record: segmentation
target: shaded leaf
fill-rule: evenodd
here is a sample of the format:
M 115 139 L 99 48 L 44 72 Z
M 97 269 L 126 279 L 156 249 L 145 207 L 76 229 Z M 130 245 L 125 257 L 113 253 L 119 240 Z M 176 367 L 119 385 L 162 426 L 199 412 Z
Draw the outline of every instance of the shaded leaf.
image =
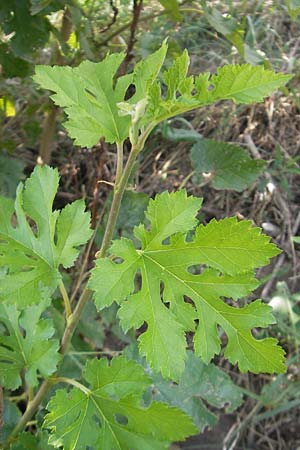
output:
M 217 422 L 217 417 L 214 413 L 210 411 L 202 400 L 215 408 L 226 408 L 226 412 L 233 412 L 237 407 L 241 405 L 243 396 L 242 391 L 235 385 L 227 374 L 213 364 L 205 364 L 191 352 L 188 352 L 186 366 L 178 384 L 172 384 L 158 376 L 154 376 L 153 380 L 155 385 L 155 398 L 168 403 L 174 406 L 181 408 L 191 417 L 198 428 L 199 432 L 203 432 L 205 427 L 213 427 Z
M 213 188 L 220 189 L 232 189 L 241 191 L 253 183 L 262 171 L 266 164 L 261 160 L 254 160 L 250 158 L 246 150 L 236 145 L 216 141 L 209 139 L 199 139 L 193 146 L 191 150 L 191 160 L 193 168 L 200 176 L 204 173 L 211 173 Z
M 8 156 L 1 153 L 0 158 L 0 195 L 11 197 L 15 196 L 16 189 L 18 184 L 23 177 L 24 176 L 23 172 L 25 165 L 22 161 Z

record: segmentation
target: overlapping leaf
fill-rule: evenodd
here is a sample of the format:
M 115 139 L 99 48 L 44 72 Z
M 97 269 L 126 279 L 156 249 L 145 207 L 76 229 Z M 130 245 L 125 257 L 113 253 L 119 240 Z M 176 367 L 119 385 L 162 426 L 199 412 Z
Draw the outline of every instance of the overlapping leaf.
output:
M 34 305 L 27 308 L 20 313 L 17 309 L 15 305 L 0 304 L 0 320 L 7 330 L 5 335 L 0 336 L 0 375 L 1 385 L 10 389 L 16 389 L 22 384 L 21 373 L 25 369 L 25 379 L 27 384 L 33 387 L 38 384 L 37 375 L 39 374 L 46 377 L 52 374 L 56 369 L 59 358 L 58 350 L 59 346 L 58 340 L 52 338 L 54 332 L 54 328 L 50 319 L 44 319 L 40 316 L 48 305 L 43 301 L 38 305 Z
M 211 411 L 208 408 L 203 401 L 215 408 L 226 408 L 227 413 L 233 412 L 242 403 L 243 395 L 239 387 L 235 385 L 227 374 L 213 364 L 206 365 L 193 352 L 188 352 L 186 366 L 179 383 L 175 384 L 163 379 L 160 375 L 153 376 L 155 399 L 163 401 L 175 406 L 183 409 L 188 415 L 192 417 L 198 428 L 199 432 L 203 432 L 205 427 L 213 427 L 217 422 L 217 416 Z
M 119 450 L 161 450 L 169 448 L 169 443 L 175 440 L 182 440 L 189 435 L 197 432 L 196 428 L 189 417 L 180 410 L 158 402 L 153 402 L 147 407 L 143 404 L 142 397 L 145 389 L 151 385 L 151 379 L 144 374 L 143 368 L 133 361 L 129 361 L 123 357 L 113 358 L 110 367 L 105 359 L 87 361 L 83 376 L 89 386 L 81 389 L 76 387 L 69 392 L 65 389 L 58 390 L 47 406 L 49 412 L 45 419 L 44 426 L 52 431 L 49 442 L 56 447 L 61 447 L 65 450 L 78 450 L 89 447 L 94 450 L 102 449 Z
M 89 213 L 84 212 L 85 206 L 83 200 L 78 200 L 67 206 L 61 211 L 52 211 L 53 201 L 57 190 L 59 178 L 57 170 L 46 166 L 42 167 L 37 166 L 30 178 L 28 178 L 24 186 L 20 184 L 18 189 L 14 208 L 11 201 L 0 197 L 0 265 L 5 269 L 0 276 L 0 300 L 9 303 L 17 303 L 20 308 L 32 303 L 36 303 L 40 300 L 41 292 L 46 290 L 50 293 L 56 288 L 59 277 L 58 268 L 61 263 L 66 268 L 72 266 L 78 254 L 78 246 L 84 244 L 92 234 L 89 225 L 90 217 Z
M 111 252 L 115 259 L 100 259 L 93 270 L 89 285 L 95 292 L 95 303 L 101 309 L 115 301 L 122 305 L 118 314 L 124 331 L 132 327 L 139 328 L 146 322 L 147 330 L 139 336 L 139 349 L 153 369 L 161 372 L 163 376 L 178 379 L 184 368 L 186 353 L 185 331 L 195 331 L 195 319 L 198 323 L 194 339 L 195 351 L 207 364 L 221 349 L 218 327 L 222 327 L 229 340 L 224 354 L 233 364 L 238 363 L 240 371 L 265 372 L 281 372 L 285 370 L 283 362 L 283 351 L 272 338 L 256 340 L 252 334 L 252 328 L 263 327 L 274 322 L 270 307 L 258 300 L 240 308 L 229 306 L 220 297 L 239 298 L 247 295 L 259 285 L 253 276 L 253 269 L 267 264 L 272 256 L 278 255 L 278 250 L 258 228 L 254 228 L 249 221 L 238 222 L 236 218 L 230 218 L 219 221 L 213 220 L 207 225 L 199 225 L 191 238 L 190 233 L 197 223 L 195 217 L 202 201 L 192 196 L 188 197 L 183 190 L 172 194 L 163 193 L 150 202 L 146 215 L 152 226 L 148 231 L 143 224 L 135 229 L 135 235 L 141 242 L 141 250 L 136 250 L 131 241 L 124 239 L 112 243 Z M 135 292 L 135 276 L 139 271 L 141 275 L 141 288 Z M 201 274 L 193 274 L 192 270 L 201 266 Z
M 103 61 L 96 63 L 85 61 L 76 68 L 53 66 L 37 66 L 34 80 L 44 88 L 55 92 L 52 98 L 56 104 L 64 108 L 68 117 L 65 127 L 77 144 L 83 146 L 94 146 L 102 136 L 110 143 L 122 142 L 128 137 L 133 109 L 140 101 L 144 102 L 145 112 L 139 119 L 138 127 L 150 129 L 165 119 L 220 100 L 229 99 L 239 103 L 251 103 L 260 101 L 289 80 L 290 76 L 266 70 L 262 67 L 253 67 L 248 64 L 239 66 L 231 65 L 222 67 L 217 74 L 212 76 L 207 72 L 196 77 L 188 76 L 189 58 L 186 50 L 176 59 L 171 67 L 162 73 L 165 94 L 162 96 L 162 84 L 157 78 L 164 61 L 167 48 L 165 42 L 160 49 L 145 60 L 138 63 L 132 73 L 118 78 L 114 84 L 114 78 L 124 57 L 124 53 L 115 53 L 107 56 Z M 125 101 L 128 88 L 134 86 L 136 90 L 129 100 Z

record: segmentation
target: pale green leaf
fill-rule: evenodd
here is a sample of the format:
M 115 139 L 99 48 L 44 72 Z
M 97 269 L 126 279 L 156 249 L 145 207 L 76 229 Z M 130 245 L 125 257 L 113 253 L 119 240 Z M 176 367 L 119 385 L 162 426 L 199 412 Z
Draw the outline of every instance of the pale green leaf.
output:
M 189 58 L 187 50 L 174 60 L 173 65 L 162 73 L 162 82 L 158 76 L 166 56 L 167 46 L 164 41 L 160 49 L 144 60 L 137 63 L 132 73 L 120 77 L 114 80 L 124 57 L 123 53 L 108 54 L 104 60 L 98 63 L 84 61 L 76 68 L 57 66 L 37 66 L 34 79 L 42 87 L 54 92 L 52 98 L 56 104 L 64 108 L 68 118 L 65 124 L 66 129 L 79 146 L 94 146 L 102 136 L 109 143 L 122 142 L 129 137 L 129 129 L 133 132 L 132 136 L 138 136 L 140 131 L 150 132 L 159 122 L 182 113 L 222 100 L 230 99 L 239 103 L 251 103 L 260 101 L 287 82 L 292 76 L 282 74 L 249 65 L 228 65 L 221 68 L 215 76 L 205 72 L 196 77 L 188 76 Z M 130 100 L 125 100 L 129 87 L 136 89 Z M 141 109 L 138 116 L 134 113 Z M 134 131 L 131 127 L 134 123 Z
M 189 61 L 187 50 L 183 54 L 176 58 L 173 64 L 168 70 L 163 73 L 163 78 L 167 88 L 165 96 L 162 95 L 162 91 L 160 83 L 153 84 L 149 90 L 148 103 L 148 107 L 144 119 L 140 122 L 145 125 L 150 122 L 156 124 L 171 117 L 222 100 L 230 99 L 237 103 L 242 103 L 247 104 L 261 101 L 267 96 L 280 87 L 287 83 L 291 76 L 266 70 L 261 66 L 254 67 L 249 64 L 239 65 L 226 65 L 218 69 L 217 74 L 211 75 L 208 73 L 203 73 L 195 77 L 187 76 Z
M 212 181 L 213 187 L 217 189 L 233 189 L 239 191 L 243 190 L 254 182 L 265 166 L 265 162 L 261 160 L 254 160 L 250 158 L 246 150 L 236 145 L 216 141 L 208 139 L 198 139 L 191 149 L 191 162 L 194 169 L 200 176 L 204 173 L 210 173 Z
M 260 102 L 267 96 L 288 82 L 291 77 L 291 75 L 276 73 L 270 70 L 266 70 L 263 66 L 251 66 L 249 63 L 244 65 L 226 65 L 218 69 L 217 74 L 211 77 L 211 83 L 213 87 L 211 91 L 211 97 L 212 101 L 230 99 L 237 103 L 241 103 L 250 104 L 256 102 Z
M 147 90 L 157 76 L 165 57 L 167 48 L 165 43 L 160 49 L 146 60 L 137 64 L 134 73 L 120 77 L 114 85 L 114 77 L 124 58 L 124 53 L 116 53 L 107 55 L 103 61 L 96 63 L 89 61 L 84 61 L 76 68 L 56 66 L 36 66 L 36 74 L 33 79 L 44 88 L 56 92 L 51 98 L 58 105 L 65 108 L 68 119 L 64 126 L 78 145 L 90 147 L 96 144 L 102 136 L 108 143 L 123 142 L 129 136 L 130 117 L 119 115 L 118 104 L 124 101 L 125 95 L 130 85 L 135 85 L 136 91 L 130 100 L 131 105 L 147 96 Z
M 35 387 L 38 383 L 37 375 L 39 374 L 44 377 L 51 375 L 56 369 L 57 364 L 60 358 L 58 353 L 59 345 L 58 340 L 52 338 L 55 331 L 51 319 L 43 319 L 41 316 L 48 304 L 43 301 L 38 305 L 34 305 L 27 308 L 20 313 L 17 309 L 15 305 L 0 304 L 0 320 L 8 332 L 0 337 L 0 375 L 1 385 L 5 387 L 13 390 L 17 388 L 22 384 L 21 373 L 24 369 L 26 383 L 30 386 Z
M 169 442 L 176 440 L 182 440 L 189 435 L 196 432 L 196 428 L 189 417 L 180 410 L 158 402 L 153 402 L 147 407 L 143 405 L 142 397 L 144 392 L 151 384 L 151 379 L 144 374 L 143 368 L 133 361 L 129 361 L 123 357 L 113 358 L 109 367 L 106 359 L 87 361 L 83 376 L 90 388 L 73 388 L 69 392 L 65 389 L 58 390 L 47 406 L 48 412 L 43 425 L 51 430 L 50 443 L 56 447 L 61 447 L 65 450 L 77 450 L 88 447 L 94 450 L 103 449 L 126 450 L 161 450 L 169 448 Z
M 67 206 L 61 211 L 53 211 L 53 202 L 57 191 L 59 179 L 58 171 L 47 166 L 41 167 L 37 166 L 31 176 L 26 180 L 25 185 L 20 184 L 17 191 L 15 206 L 7 199 L 0 197 L 0 263 L 5 270 L 1 273 L 0 300 L 11 303 L 17 303 L 19 307 L 39 302 L 42 290 L 51 294 L 57 286 L 59 278 L 58 268 L 61 263 L 65 267 L 70 267 L 78 255 L 78 246 L 84 244 L 91 237 L 91 231 L 89 225 L 90 215 L 84 211 L 84 205 L 82 201 L 77 201 Z
M 201 204 L 200 198 L 187 197 L 185 190 L 171 194 L 163 193 L 150 200 L 146 216 L 152 226 L 148 230 L 143 224 L 135 229 L 135 235 L 141 242 L 141 249 L 137 251 L 129 240 L 114 241 L 111 251 L 113 258 L 100 259 L 93 270 L 89 286 L 94 292 L 96 306 L 100 309 L 116 301 L 121 305 L 118 315 L 123 329 L 140 328 L 145 322 L 148 328 L 139 337 L 139 348 L 154 371 L 161 371 L 162 375 L 178 380 L 184 368 L 186 353 L 185 331 L 192 331 L 196 328 L 195 319 L 199 321 L 194 338 L 195 351 L 207 363 L 220 351 L 221 345 L 218 329 L 219 325 L 229 338 L 225 354 L 233 364 L 237 363 L 242 371 L 282 372 L 286 369 L 283 363 L 283 350 L 275 344 L 273 339 L 256 340 L 252 334 L 253 328 L 266 326 L 274 322 L 270 307 L 258 301 L 239 308 L 228 305 L 220 298 L 225 297 L 236 299 L 246 296 L 259 285 L 253 276 L 253 269 L 266 265 L 271 257 L 277 255 L 279 251 L 260 230 L 247 221 L 238 222 L 236 218 L 230 218 L 219 221 L 213 220 L 207 225 L 197 225 L 193 236 L 190 232 L 196 225 L 195 217 Z M 138 271 L 141 276 L 141 288 L 135 286 L 134 280 Z M 193 303 L 187 303 L 186 298 L 192 299 Z

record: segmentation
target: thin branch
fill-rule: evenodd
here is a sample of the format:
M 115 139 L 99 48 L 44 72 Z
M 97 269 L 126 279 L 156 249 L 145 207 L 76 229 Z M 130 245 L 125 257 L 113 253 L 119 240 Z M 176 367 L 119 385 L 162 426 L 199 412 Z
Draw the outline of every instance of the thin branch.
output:
M 64 303 L 66 319 L 68 320 L 72 313 L 70 301 L 69 297 L 63 282 L 61 279 L 59 282 L 59 287 Z
M 120 68 L 120 74 L 123 75 L 126 73 L 127 67 L 129 63 L 133 56 L 132 53 L 134 46 L 134 45 L 136 41 L 135 36 L 137 29 L 139 19 L 143 4 L 143 0 L 134 0 L 133 9 L 133 16 L 130 28 L 130 35 L 127 47 L 125 59 L 124 59 Z

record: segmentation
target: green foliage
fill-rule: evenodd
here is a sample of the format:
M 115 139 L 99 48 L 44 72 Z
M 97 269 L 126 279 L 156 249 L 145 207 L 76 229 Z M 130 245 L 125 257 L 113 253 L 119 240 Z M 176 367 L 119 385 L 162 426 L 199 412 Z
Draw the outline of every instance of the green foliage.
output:
M 121 306 L 118 314 L 123 329 L 138 328 L 147 322 L 147 330 L 139 336 L 139 349 L 155 372 L 160 370 L 163 376 L 178 380 L 184 369 L 186 354 L 184 332 L 195 331 L 194 341 L 195 351 L 207 364 L 221 349 L 218 326 L 222 327 L 228 339 L 225 355 L 233 364 L 238 363 L 240 371 L 284 372 L 285 368 L 283 361 L 283 350 L 276 345 L 276 340 L 272 338 L 256 340 L 250 331 L 255 327 L 264 327 L 274 322 L 270 307 L 258 300 L 238 309 L 223 302 L 221 296 L 236 299 L 247 295 L 259 285 L 253 276 L 253 269 L 263 266 L 269 262 L 269 258 L 278 254 L 278 250 L 258 228 L 253 228 L 249 221 L 238 222 L 235 217 L 219 221 L 213 220 L 207 225 L 197 225 L 196 215 L 201 204 L 201 200 L 190 196 L 184 190 L 171 194 L 163 193 L 150 202 L 146 214 L 151 226 L 149 231 L 142 224 L 134 230 L 135 237 L 141 241 L 141 250 L 136 250 L 130 240 L 124 238 L 113 242 L 110 251 L 114 260 L 110 258 L 98 260 L 88 286 L 95 291 L 95 301 L 99 310 L 117 301 Z M 135 275 L 140 271 L 142 280 L 140 289 L 135 293 Z M 201 264 L 201 274 L 192 274 L 188 269 Z M 184 301 L 185 295 L 192 300 L 194 304 Z M 196 318 L 200 322 L 196 330 L 195 322 Z M 164 287 L 162 297 L 160 291 L 162 283 Z M 189 232 L 196 227 L 193 237 Z
M 73 388 L 69 392 L 65 389 L 59 389 L 49 402 L 47 409 L 50 411 L 45 418 L 44 426 L 51 430 L 50 443 L 56 447 L 63 446 L 64 450 L 76 450 L 89 447 L 95 450 L 101 448 L 105 449 L 134 450 L 160 450 L 167 449 L 170 441 L 183 440 L 187 436 L 196 432 L 196 428 L 189 417 L 180 410 L 158 402 L 153 402 L 146 407 L 142 401 L 143 392 L 151 385 L 151 379 L 144 374 L 143 368 L 133 361 L 129 361 L 123 357 L 113 358 L 109 366 L 106 359 L 88 361 L 84 370 L 83 377 L 88 384 L 89 388 L 82 385 Z
M 0 18 L 4 33 L 7 35 L 13 34 L 9 42 L 10 47 L 16 56 L 25 59 L 30 59 L 34 50 L 43 46 L 49 40 L 50 25 L 49 21 L 45 18 L 41 16 L 37 16 L 33 17 L 30 13 L 30 0 L 22 0 L 21 2 L 17 0 L 12 0 L 8 2 L 1 2 L 0 11 Z
M 103 135 L 108 143 L 123 142 L 129 135 L 130 117 L 119 115 L 118 103 L 122 102 L 130 85 L 135 84 L 136 92 L 130 100 L 130 104 L 136 103 L 147 96 L 148 90 L 153 81 L 157 76 L 165 57 L 167 47 L 164 43 L 159 50 L 144 61 L 137 64 L 133 73 L 119 78 L 114 86 L 113 80 L 120 65 L 125 57 L 125 53 L 118 53 L 107 55 L 105 59 L 97 64 L 89 61 L 82 62 L 78 68 L 62 67 L 37 66 L 34 80 L 44 88 L 57 92 L 52 97 L 55 103 L 66 108 L 68 120 L 65 126 L 69 133 L 75 140 L 76 144 L 84 146 L 94 146 Z
M 2 426 L 1 430 L 0 443 L 4 443 L 7 438 L 17 424 L 20 419 L 21 415 L 21 412 L 17 406 L 13 402 L 6 398 L 5 398 L 3 402 L 3 407 Z
M 15 208 L 10 200 L 5 198 L 0 198 L 0 263 L 6 270 L 1 273 L 0 300 L 9 303 L 17 303 L 19 308 L 40 301 L 42 292 L 46 290 L 49 294 L 55 290 L 60 276 L 58 270 L 60 265 L 67 268 L 72 266 L 79 253 L 77 247 L 87 242 L 91 235 L 91 231 L 89 226 L 90 214 L 84 212 L 85 206 L 82 200 L 75 201 L 60 211 L 52 211 L 53 202 L 58 186 L 59 177 L 57 170 L 46 166 L 42 167 L 37 166 L 30 178 L 27 179 L 25 185 L 21 183 L 17 190 Z M 17 223 L 12 226 L 12 220 Z M 14 212 L 16 217 L 12 217 Z
M 242 403 L 243 395 L 241 391 L 232 381 L 228 375 L 213 364 L 205 364 L 191 352 L 188 352 L 186 367 L 178 384 L 170 383 L 157 375 L 153 377 L 155 394 L 155 398 L 182 409 L 193 419 L 198 428 L 199 432 L 203 432 L 205 427 L 213 427 L 217 422 L 217 416 L 209 410 L 201 399 L 215 408 L 226 408 L 226 412 L 231 413 Z
M 118 238 L 116 237 L 122 236 L 131 238 L 134 226 L 138 225 L 144 218 L 144 213 L 147 207 L 149 201 L 149 197 L 145 193 L 141 192 L 134 192 L 129 190 L 124 193 L 119 213 L 117 222 L 115 228 L 113 238 Z M 108 212 L 104 217 L 101 226 L 97 229 L 96 242 L 100 246 L 104 233 L 108 218 Z M 107 206 L 110 208 L 112 200 L 112 194 L 108 199 Z
M 1 176 L 0 181 L 0 195 L 11 197 L 14 197 L 18 183 L 23 177 L 24 163 L 21 161 L 3 154 L 0 154 L 0 172 Z
M 48 436 L 46 432 L 38 432 L 38 434 L 37 435 L 33 435 L 27 432 L 23 432 L 19 437 L 17 442 L 11 445 L 10 450 L 54 450 L 53 446 L 48 445 L 47 440 L 48 440 Z
M 259 284 L 253 271 L 267 264 L 279 251 L 251 222 L 229 218 L 199 226 L 197 216 L 202 200 L 188 195 L 183 190 L 170 194 L 165 192 L 149 202 L 145 223 L 134 228 L 134 241 L 124 237 L 112 243 L 108 256 L 98 259 L 88 284 L 74 307 L 62 282 L 61 270 L 72 268 L 79 253 L 79 247 L 91 238 L 90 219 L 83 200 L 77 200 L 59 211 L 52 209 L 59 182 L 58 170 L 38 166 L 24 184 L 18 185 L 15 202 L 5 197 L 0 197 L 0 382 L 6 389 L 18 389 L 23 382 L 25 390 L 20 399 L 28 399 L 25 417 L 13 431 L 5 424 L 6 447 L 12 450 L 58 448 L 66 450 L 86 449 L 123 450 L 164 450 L 172 441 L 181 440 L 217 420 L 203 402 L 232 411 L 240 404 L 241 394 L 228 377 L 209 363 L 214 356 L 220 354 L 222 331 L 227 336 L 223 355 L 243 372 L 284 372 L 283 351 L 273 338 L 258 339 L 254 330 L 274 323 L 271 307 L 258 300 L 236 307 L 233 302 L 250 294 Z M 125 53 L 108 54 L 100 63 L 85 61 L 76 68 L 57 66 L 38 66 L 34 80 L 54 93 L 52 97 L 56 104 L 64 108 L 67 115 L 66 129 L 78 145 L 94 146 L 102 136 L 109 143 L 118 143 L 118 169 L 111 208 L 100 253 L 106 255 L 112 236 L 128 232 L 143 217 L 141 205 L 147 204 L 146 196 L 130 193 L 125 194 L 130 200 L 130 215 L 122 210 L 117 221 L 121 200 L 133 170 L 136 156 L 142 149 L 149 134 L 157 124 L 176 115 L 222 100 L 248 104 L 259 101 L 289 80 L 289 75 L 277 74 L 260 67 L 228 65 L 219 69 L 216 74 L 203 73 L 198 76 L 188 76 L 189 58 L 186 50 L 159 76 L 166 57 L 167 46 L 164 42 L 159 50 L 136 65 L 130 74 L 117 77 Z M 41 24 L 49 24 L 47 14 L 61 6 L 61 0 L 26 0 L 16 12 L 16 1 L 0 7 L 4 34 L 11 33 L 6 50 L 12 49 L 16 58 L 30 46 L 34 52 L 45 38 Z M 103 347 L 103 327 L 93 306 L 88 304 L 90 289 L 94 290 L 95 306 L 100 310 L 113 304 L 123 331 L 144 327 L 139 333 L 139 349 L 153 370 L 152 377 L 146 376 L 142 367 L 124 356 L 113 358 L 110 365 L 105 358 L 86 361 L 81 384 L 76 379 L 90 350 L 97 355 Z M 257 175 L 259 168 L 237 149 L 227 144 L 221 149 L 211 143 L 202 153 L 201 170 L 215 171 L 215 186 L 220 186 L 220 176 L 228 183 L 224 159 L 234 161 L 235 177 L 230 173 L 230 184 L 240 190 Z M 71 389 L 58 389 L 48 403 L 44 426 L 51 431 L 49 442 L 47 432 L 17 434 L 27 426 L 52 383 L 68 383 Z M 31 30 L 33 15 L 36 19 L 31 41 L 25 42 L 25 32 L 12 34 L 21 16 Z M 129 137 L 131 153 L 123 169 L 122 145 Z M 66 311 L 62 314 L 61 302 L 49 300 L 59 284 Z M 179 10 L 177 1 L 164 1 L 160 4 L 172 11 L 175 21 Z M 9 403 L 8 414 L 15 425 L 20 410 Z M 187 351 L 186 332 L 193 341 L 195 356 Z M 75 292 L 86 276 L 85 266 L 80 272 Z M 166 399 L 169 404 L 152 401 L 153 388 L 154 396 Z M 36 388 L 41 377 L 51 378 Z M 163 380 L 158 372 L 178 383 Z M 134 332 L 123 340 L 133 340 Z M 60 367 L 59 360 L 68 354 Z M 53 338 L 55 332 L 63 341 Z M 68 353 L 70 343 L 75 351 Z M 37 423 L 44 414 L 39 411 Z
M 195 77 L 187 75 L 189 64 L 189 57 L 186 50 L 176 59 L 171 67 L 163 72 L 162 77 L 167 93 L 162 96 L 162 84 L 156 79 L 165 59 L 167 47 L 165 42 L 158 51 L 136 65 L 133 73 L 118 78 L 114 87 L 113 82 L 117 70 L 124 58 L 123 52 L 109 55 L 100 63 L 84 62 L 76 68 L 53 66 L 37 66 L 34 80 L 44 88 L 57 92 L 51 97 L 57 105 L 64 107 L 68 118 L 65 127 L 77 145 L 94 146 L 102 136 L 110 143 L 122 142 L 130 136 L 130 130 L 134 128 L 135 138 L 138 134 L 137 129 L 150 131 L 156 124 L 170 117 L 222 100 L 230 99 L 238 103 L 252 103 L 262 101 L 264 97 L 283 85 L 290 79 L 290 75 L 278 74 L 260 67 L 253 67 L 249 65 L 230 65 L 220 68 L 215 76 L 205 72 Z M 135 84 L 135 94 L 126 102 L 125 97 L 128 87 Z
M 59 344 L 56 339 L 51 339 L 55 331 L 51 320 L 40 318 L 47 305 L 44 301 L 36 305 L 30 306 L 20 313 L 17 309 L 15 305 L 0 304 L 0 320 L 7 330 L 7 335 L 0 336 L 0 375 L 1 385 L 5 387 L 14 390 L 22 384 L 21 373 L 25 368 L 25 379 L 27 384 L 32 387 L 38 385 L 37 373 L 45 377 L 51 375 L 56 369 L 59 358 L 58 350 Z M 25 332 L 24 336 L 21 329 Z
M 179 7 L 178 0 L 159 0 L 159 1 L 161 4 L 166 10 L 169 13 L 173 20 L 178 21 L 182 19 L 182 15 L 181 15 Z
M 297 17 L 300 13 L 300 1 L 298 0 L 286 0 L 286 5 L 287 3 L 288 10 L 292 18 L 292 19 L 296 19 Z
M 213 7 L 209 8 L 204 5 L 204 15 L 206 19 L 209 23 L 216 31 L 224 36 L 229 42 L 233 44 L 241 56 L 243 57 L 245 61 L 254 65 L 263 62 L 265 58 L 260 54 L 253 48 L 248 45 L 245 41 L 245 33 L 244 26 L 235 18 L 229 15 L 229 17 L 221 13 L 217 8 Z
M 201 176 L 204 172 L 211 173 L 212 183 L 215 189 L 233 189 L 239 191 L 243 191 L 247 186 L 251 185 L 262 171 L 265 166 L 265 162 L 261 160 L 254 160 L 250 158 L 246 150 L 236 145 L 230 144 L 223 142 L 219 142 L 209 139 L 198 139 L 191 149 L 191 162 L 193 167 L 197 174 Z

